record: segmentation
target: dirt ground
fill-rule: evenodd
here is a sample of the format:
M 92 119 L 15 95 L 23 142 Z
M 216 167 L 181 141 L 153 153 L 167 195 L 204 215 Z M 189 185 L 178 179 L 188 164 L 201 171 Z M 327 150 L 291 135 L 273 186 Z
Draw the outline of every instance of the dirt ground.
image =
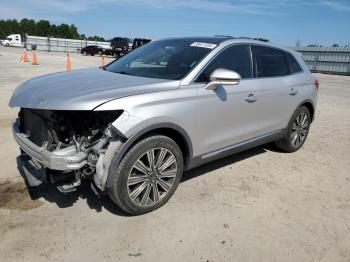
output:
M 316 74 L 321 83 L 316 119 L 312 126 L 308 140 L 301 150 L 292 154 L 277 153 L 271 146 L 261 147 L 211 163 L 186 173 L 176 193 L 164 207 L 152 213 L 136 217 L 128 216 L 120 210 L 106 197 L 98 199 L 85 184 L 78 192 L 63 196 L 53 187 L 45 188 L 31 199 L 16 166 L 16 156 L 20 153 L 11 135 L 10 125 L 18 110 L 8 108 L 8 101 L 15 87 L 25 80 L 35 76 L 65 70 L 65 54 L 38 52 L 39 66 L 19 63 L 21 49 L 0 47 L 0 261 L 7 261 L 211 261 L 332 261 L 350 261 L 350 77 Z M 78 54 L 72 54 L 73 69 L 97 66 L 101 63 L 99 57 L 84 57 Z

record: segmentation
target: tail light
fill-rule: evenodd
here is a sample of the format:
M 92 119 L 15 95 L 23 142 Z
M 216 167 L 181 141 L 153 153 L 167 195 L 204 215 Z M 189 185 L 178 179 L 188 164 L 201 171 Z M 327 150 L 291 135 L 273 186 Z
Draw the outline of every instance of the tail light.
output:
M 318 79 L 316 79 L 314 85 L 315 83 L 315 88 L 318 90 L 320 86 L 320 83 Z

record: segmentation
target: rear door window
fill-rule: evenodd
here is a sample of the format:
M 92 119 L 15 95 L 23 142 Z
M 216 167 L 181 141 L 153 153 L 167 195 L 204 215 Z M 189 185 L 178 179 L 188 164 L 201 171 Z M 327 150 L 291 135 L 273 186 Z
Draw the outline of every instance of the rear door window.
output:
M 254 66 L 254 73 L 256 77 L 273 77 L 284 76 L 290 74 L 290 70 L 288 60 L 285 52 L 277 49 L 263 46 L 251 46 Z
M 250 54 L 249 45 L 234 45 L 236 46 L 229 47 L 225 49 L 216 57 L 214 59 L 205 69 L 199 76 L 195 82 L 198 83 L 206 83 L 210 81 L 210 77 L 211 73 L 217 69 L 221 68 L 231 70 L 236 72 L 240 75 L 242 79 L 251 78 L 252 76 L 252 68 Z

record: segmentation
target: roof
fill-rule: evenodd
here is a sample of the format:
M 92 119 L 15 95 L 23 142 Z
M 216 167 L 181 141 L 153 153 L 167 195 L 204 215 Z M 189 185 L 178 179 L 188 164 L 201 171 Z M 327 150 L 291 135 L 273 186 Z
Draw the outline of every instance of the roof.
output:
M 223 36 L 201 37 L 197 37 L 193 36 L 195 37 L 177 37 L 161 39 L 162 40 L 179 40 L 184 41 L 201 42 L 213 44 L 220 44 L 220 43 L 233 38 L 231 37 Z
M 270 41 L 269 40 L 262 38 L 239 37 L 237 37 L 221 35 L 215 35 L 217 36 L 199 37 L 195 37 L 197 36 L 191 37 L 177 37 L 161 39 L 162 40 L 177 40 L 186 41 L 201 42 L 213 44 L 217 44 L 217 45 L 223 42 L 230 40 L 235 40 L 235 42 L 244 42 L 267 43 Z

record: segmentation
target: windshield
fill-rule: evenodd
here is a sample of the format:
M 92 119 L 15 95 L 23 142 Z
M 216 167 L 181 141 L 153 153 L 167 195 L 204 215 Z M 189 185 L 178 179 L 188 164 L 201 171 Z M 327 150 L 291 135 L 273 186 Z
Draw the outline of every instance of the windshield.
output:
M 151 42 L 137 49 L 106 67 L 106 70 L 117 73 L 144 77 L 177 80 L 181 79 L 189 73 L 216 45 L 214 44 L 199 43 L 192 40 L 187 40 L 180 39 L 176 40 L 166 40 Z

